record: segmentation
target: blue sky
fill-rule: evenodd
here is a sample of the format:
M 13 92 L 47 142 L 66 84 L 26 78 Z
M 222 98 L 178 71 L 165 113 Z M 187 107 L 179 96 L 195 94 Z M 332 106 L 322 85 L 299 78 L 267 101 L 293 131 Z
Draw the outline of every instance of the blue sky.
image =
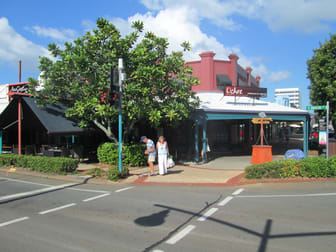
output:
M 104 17 L 111 21 L 125 34 L 129 33 L 131 22 L 135 20 L 143 20 L 146 29 L 169 39 L 170 45 L 170 50 L 178 50 L 181 42 L 186 40 L 190 42 L 193 48 L 192 52 L 186 55 L 186 60 L 197 60 L 199 52 L 208 51 L 214 51 L 217 59 L 226 59 L 231 52 L 235 53 L 240 57 L 239 62 L 243 67 L 249 66 L 253 68 L 252 74 L 262 76 L 261 86 L 268 88 L 268 96 L 265 100 L 274 101 L 274 88 L 284 88 L 297 87 L 301 89 L 303 108 L 309 104 L 309 96 L 306 61 L 313 55 L 313 49 L 319 48 L 319 42 L 329 38 L 329 34 L 336 32 L 336 1 L 326 0 L 171 0 L 130 0 L 118 1 L 102 0 L 90 1 L 86 0 L 50 1 L 35 0 L 27 1 L 12 0 L 0 2 L 0 83 L 13 83 L 18 81 L 18 60 L 22 58 L 23 82 L 29 77 L 37 77 L 39 73 L 38 66 L 38 56 L 48 55 L 47 48 L 48 43 L 57 43 L 61 45 L 66 41 L 70 41 L 93 28 L 98 17 Z

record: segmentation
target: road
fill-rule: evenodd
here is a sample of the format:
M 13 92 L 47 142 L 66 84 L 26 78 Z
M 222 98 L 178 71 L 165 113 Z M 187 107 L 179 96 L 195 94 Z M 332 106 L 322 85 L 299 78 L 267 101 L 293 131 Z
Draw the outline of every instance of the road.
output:
M 35 178 L 12 174 L 8 177 L 0 177 L 0 250 L 5 252 L 16 251 L 154 251 L 158 252 L 167 251 L 328 251 L 335 251 L 336 225 L 336 182 L 288 184 L 274 184 L 252 185 L 238 188 L 234 187 L 203 187 L 181 186 L 136 186 L 121 184 L 102 186 L 86 184 L 72 184 L 68 182 Z

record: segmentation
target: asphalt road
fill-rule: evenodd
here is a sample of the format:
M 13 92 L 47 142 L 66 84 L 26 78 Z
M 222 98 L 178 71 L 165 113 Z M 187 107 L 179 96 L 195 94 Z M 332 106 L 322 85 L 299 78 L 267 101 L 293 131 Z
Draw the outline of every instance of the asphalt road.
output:
M 33 178 L 12 174 L 8 177 L 0 177 L 0 251 L 126 251 L 299 251 L 335 251 L 336 225 L 336 182 L 315 183 L 254 185 L 240 188 L 228 187 L 155 186 L 136 186 L 119 184 L 108 186 L 78 185 L 67 182 Z

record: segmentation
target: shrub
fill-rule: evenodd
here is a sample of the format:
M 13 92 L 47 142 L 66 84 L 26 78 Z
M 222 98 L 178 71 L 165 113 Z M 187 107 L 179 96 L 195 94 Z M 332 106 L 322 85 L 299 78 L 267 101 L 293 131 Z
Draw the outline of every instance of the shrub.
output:
M 121 178 L 125 178 L 129 175 L 129 171 L 125 166 L 122 171 L 123 172 L 119 172 L 119 169 L 116 167 L 112 167 L 111 169 L 110 167 L 107 173 L 108 179 L 112 181 L 116 181 Z
M 299 161 L 293 160 L 295 159 L 290 159 L 259 164 L 251 165 L 245 168 L 245 178 L 277 178 L 279 177 L 284 178 L 300 176 L 311 177 L 336 177 L 336 156 L 332 156 L 334 157 L 330 157 L 328 161 L 323 157 L 311 157 L 305 158 Z
M 282 178 L 295 177 L 300 175 L 301 162 L 300 164 L 300 162 L 293 159 L 289 159 L 285 160 L 279 161 L 280 165 L 280 177 Z
M 281 173 L 281 163 L 277 161 L 271 161 L 273 162 L 269 162 L 260 164 L 254 164 L 249 166 L 245 168 L 245 177 L 248 178 L 279 178 Z
M 31 156 L 27 155 L 5 154 L 0 154 L 0 166 L 10 166 L 12 165 L 17 167 L 30 168 L 30 170 L 42 172 L 51 173 L 62 174 L 71 173 L 75 171 L 78 165 L 79 161 L 75 159 L 59 157 L 51 157 Z
M 314 177 L 330 177 L 334 175 L 331 169 L 329 169 L 328 165 L 328 161 L 323 157 L 307 157 L 309 158 L 302 159 L 301 162 L 302 166 L 300 172 L 301 176 Z
M 145 146 L 142 144 L 136 144 L 132 145 L 123 145 L 123 164 L 129 166 L 141 166 L 146 164 L 147 159 L 144 153 Z M 117 144 L 106 142 L 98 147 L 97 152 L 97 156 L 100 163 L 104 163 L 112 165 L 118 165 L 119 161 L 119 147 Z
M 328 166 L 330 170 L 330 172 L 334 178 L 336 175 L 336 155 L 333 156 L 328 159 Z
M 95 168 L 91 169 L 88 173 L 88 175 L 90 175 L 94 177 L 101 177 L 104 172 L 105 174 L 105 171 L 103 169 L 99 168 Z

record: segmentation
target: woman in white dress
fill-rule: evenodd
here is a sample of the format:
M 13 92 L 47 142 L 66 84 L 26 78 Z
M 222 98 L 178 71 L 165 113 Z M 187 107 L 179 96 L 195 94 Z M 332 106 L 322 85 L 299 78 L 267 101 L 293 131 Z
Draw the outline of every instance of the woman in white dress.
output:
M 166 174 L 167 173 L 168 163 L 168 157 L 169 153 L 168 144 L 163 136 L 160 136 L 156 145 L 158 156 L 159 174 L 162 175 Z

